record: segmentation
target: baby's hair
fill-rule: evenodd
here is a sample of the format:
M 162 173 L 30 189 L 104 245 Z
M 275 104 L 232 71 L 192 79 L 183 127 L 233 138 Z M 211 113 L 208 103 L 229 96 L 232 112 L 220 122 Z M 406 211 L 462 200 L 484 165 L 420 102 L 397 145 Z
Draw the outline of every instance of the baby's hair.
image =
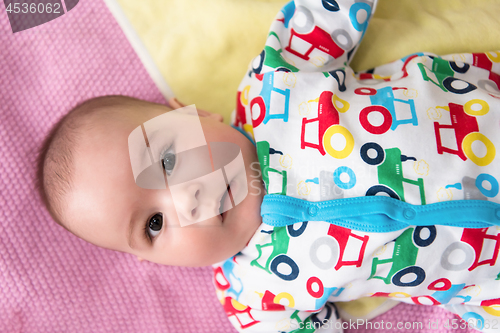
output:
M 92 123 L 90 120 L 96 112 L 115 109 L 120 106 L 128 105 L 139 102 L 144 103 L 137 99 L 125 96 L 115 95 L 111 96 L 103 96 L 90 99 L 78 105 L 71 110 L 54 126 L 47 137 L 44 141 L 38 155 L 36 180 L 37 184 L 37 188 L 43 202 L 56 222 L 66 228 L 62 220 L 62 214 L 64 202 L 63 198 L 68 193 L 72 186 L 73 154 L 78 147 L 78 141 L 82 139 L 84 131 L 88 130 L 92 128 Z

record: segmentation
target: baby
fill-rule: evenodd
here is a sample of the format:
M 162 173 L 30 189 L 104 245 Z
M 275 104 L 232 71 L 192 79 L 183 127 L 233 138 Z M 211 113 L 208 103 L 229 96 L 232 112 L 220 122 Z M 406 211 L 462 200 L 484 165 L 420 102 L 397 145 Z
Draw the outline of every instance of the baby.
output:
M 128 146 L 128 139 L 131 131 L 141 124 L 170 110 L 166 106 L 154 104 L 123 96 L 112 96 L 93 99 L 82 104 L 69 113 L 54 130 L 46 150 L 43 167 L 43 185 L 46 203 L 55 221 L 79 237 L 101 247 L 134 254 L 143 259 L 167 265 L 204 266 L 229 258 L 243 248 L 261 223 L 260 206 L 264 192 L 260 181 L 256 182 L 255 168 L 246 168 L 248 180 L 240 183 L 252 184 L 256 193 L 248 196 L 233 209 L 226 212 L 222 222 L 220 215 L 186 227 L 181 227 L 177 211 L 187 209 L 191 210 L 196 207 L 174 207 L 170 190 L 152 190 L 139 187 L 134 180 Z M 220 115 L 199 111 L 203 132 L 208 142 L 232 142 L 240 147 L 245 162 L 248 166 L 257 161 L 254 146 L 243 134 L 223 123 Z M 159 140 L 168 140 L 168 145 L 180 151 L 192 135 L 185 127 L 172 123 L 161 129 L 168 135 Z M 218 207 L 223 192 L 213 194 L 209 188 L 196 197 L 200 202 L 211 201 Z M 172 174 L 177 172 L 180 162 L 171 164 Z M 194 116 L 181 114 L 181 121 Z M 184 193 L 189 196 L 189 188 Z
M 222 123 L 222 117 L 199 110 L 197 115 L 173 99 L 170 104 L 174 109 L 121 96 L 101 97 L 82 104 L 61 121 L 48 141 L 41 170 L 46 203 L 55 220 L 74 234 L 94 244 L 162 264 L 192 266 L 213 265 L 218 296 L 232 324 L 242 332 L 322 331 L 339 332 L 346 327 L 340 320 L 333 302 L 376 296 L 394 298 L 407 303 L 443 306 L 484 332 L 497 332 L 500 327 L 500 264 L 497 260 L 500 244 L 499 163 L 494 144 L 500 142 L 500 75 L 499 53 L 466 54 L 444 57 L 420 53 L 355 76 L 348 64 L 362 38 L 377 1 L 333 0 L 296 0 L 285 6 L 274 21 L 263 52 L 256 58 L 240 86 L 232 128 Z

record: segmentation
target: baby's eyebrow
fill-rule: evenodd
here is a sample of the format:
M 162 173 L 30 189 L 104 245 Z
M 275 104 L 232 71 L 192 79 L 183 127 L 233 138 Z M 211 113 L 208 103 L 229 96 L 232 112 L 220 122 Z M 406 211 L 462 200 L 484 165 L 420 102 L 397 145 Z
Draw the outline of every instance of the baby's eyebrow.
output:
M 147 135 L 144 125 L 145 124 L 141 124 L 140 126 L 146 143 L 147 148 L 148 147 L 150 147 L 149 141 Z
M 135 218 L 131 218 L 129 222 L 128 240 L 128 244 L 130 247 L 131 248 L 135 250 L 134 243 L 133 231 L 135 230 L 135 227 L 139 220 Z
M 152 165 L 154 162 L 154 158 L 151 149 L 147 134 L 145 129 L 144 124 L 140 124 L 141 128 L 143 134 L 147 149 L 151 162 Z

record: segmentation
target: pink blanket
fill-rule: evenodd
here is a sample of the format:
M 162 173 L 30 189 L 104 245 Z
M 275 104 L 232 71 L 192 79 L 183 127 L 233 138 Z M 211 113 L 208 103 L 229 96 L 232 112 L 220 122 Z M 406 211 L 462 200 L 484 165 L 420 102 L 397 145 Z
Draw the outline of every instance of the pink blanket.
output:
M 161 266 L 147 262 L 139 262 L 135 257 L 98 248 L 78 239 L 54 223 L 41 203 L 34 189 L 35 162 L 38 149 L 49 130 L 68 110 L 83 100 L 96 96 L 111 94 L 122 94 L 162 103 L 164 99 L 148 75 L 103 1 L 82 1 L 71 11 L 59 18 L 40 26 L 13 34 L 9 25 L 3 2 L 0 3 L 0 208 L 0 332 L 206 332 L 234 332 L 215 296 L 212 284 L 210 268 L 182 268 Z
M 133 256 L 97 248 L 73 236 L 54 223 L 41 203 L 35 189 L 35 171 L 37 151 L 49 130 L 67 111 L 80 102 L 97 95 L 122 94 L 162 103 L 164 99 L 148 75 L 112 16 L 102 1 L 82 1 L 75 8 L 58 19 L 37 27 L 13 34 L 2 2 L 0 6 L 0 187 L 0 332 L 234 332 L 216 298 L 212 284 L 210 268 L 185 268 L 161 266 L 147 262 L 140 262 Z M 402 321 L 420 320 L 425 323 L 454 317 L 438 309 L 432 313 L 429 307 L 419 312 L 409 305 L 397 307 L 381 317 L 385 320 Z M 445 332 L 445 330 L 425 330 L 415 332 Z

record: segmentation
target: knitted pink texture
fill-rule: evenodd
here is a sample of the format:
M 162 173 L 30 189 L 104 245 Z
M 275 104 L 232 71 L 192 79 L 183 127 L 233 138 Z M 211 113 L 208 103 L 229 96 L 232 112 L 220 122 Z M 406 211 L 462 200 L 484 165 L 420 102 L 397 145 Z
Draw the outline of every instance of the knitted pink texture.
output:
M 0 2 L 0 260 L 0 332 L 176 332 L 234 332 L 217 299 L 211 280 L 211 268 L 182 268 L 161 266 L 147 262 L 139 262 L 136 257 L 98 248 L 75 237 L 53 222 L 34 190 L 35 161 L 38 149 L 49 130 L 65 113 L 80 102 L 92 97 L 111 94 L 123 94 L 163 104 L 164 99 L 152 81 L 110 12 L 102 1 L 81 0 L 79 4 L 65 15 L 43 25 L 13 34 L 10 28 L 3 1 Z
M 164 100 L 102 0 L 82 1 L 66 15 L 40 26 L 13 34 L 9 25 L 4 5 L 0 2 L 0 263 L 0 332 L 118 332 L 122 333 L 153 332 L 235 332 L 217 300 L 211 280 L 211 268 L 185 268 L 161 266 L 147 262 L 140 262 L 132 256 L 98 248 L 75 237 L 53 222 L 35 191 L 35 161 L 39 147 L 50 129 L 70 108 L 91 97 L 113 94 L 122 94 L 160 103 Z M 376 319 L 400 321 L 420 320 L 426 323 L 428 317 L 442 320 L 451 316 L 439 309 L 401 305 Z

